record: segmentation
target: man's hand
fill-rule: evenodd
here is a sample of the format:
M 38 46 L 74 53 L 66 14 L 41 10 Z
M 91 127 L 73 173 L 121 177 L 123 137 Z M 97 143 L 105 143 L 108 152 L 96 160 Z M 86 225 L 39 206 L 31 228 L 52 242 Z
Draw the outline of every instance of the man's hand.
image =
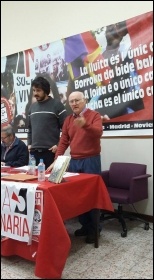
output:
M 29 153 L 31 149 L 31 145 L 28 145 L 28 147 Z
M 56 153 L 57 149 L 57 145 L 55 145 L 50 148 L 48 149 L 54 153 Z
M 79 127 L 83 127 L 85 125 L 86 121 L 84 117 L 82 116 L 80 116 L 76 118 L 75 117 L 74 124 Z
M 109 120 L 111 119 L 107 116 L 109 115 L 103 115 L 102 117 L 101 115 L 102 122 L 105 121 Z
M 46 169 L 46 172 L 50 172 L 53 168 L 55 161 Z

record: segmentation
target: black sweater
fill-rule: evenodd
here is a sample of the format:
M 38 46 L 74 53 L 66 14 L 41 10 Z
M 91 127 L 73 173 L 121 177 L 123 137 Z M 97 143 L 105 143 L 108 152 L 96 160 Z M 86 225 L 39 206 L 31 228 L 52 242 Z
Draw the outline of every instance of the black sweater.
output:
M 34 149 L 40 148 L 47 149 L 51 148 L 53 145 L 57 145 L 59 141 L 60 135 L 60 130 L 62 127 L 67 114 L 66 110 L 63 104 L 59 101 L 50 97 L 48 99 L 42 102 L 36 102 L 31 105 L 29 112 L 28 136 L 28 145 L 31 145 L 31 148 Z

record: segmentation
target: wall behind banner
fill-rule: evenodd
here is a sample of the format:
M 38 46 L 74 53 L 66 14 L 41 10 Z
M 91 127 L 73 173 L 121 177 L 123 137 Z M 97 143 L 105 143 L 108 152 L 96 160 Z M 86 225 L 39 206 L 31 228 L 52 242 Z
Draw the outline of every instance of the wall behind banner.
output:
M 1 15 L 2 30 L 1 41 L 1 57 L 9 55 L 29 48 L 34 47 L 50 42 L 58 40 L 62 38 L 76 34 L 92 29 L 94 29 L 124 20 L 153 10 L 153 1 L 140 2 L 136 1 L 132 2 L 128 1 L 124 2 L 114 1 L 93 1 L 89 3 L 77 1 L 62 1 L 54 2 L 56 1 L 47 2 L 49 1 L 38 2 L 18 1 L 20 2 L 1 1 L 1 6 L 2 10 Z M 112 161 L 117 161 L 143 163 L 147 164 L 147 172 L 153 175 L 153 156 L 152 158 L 153 143 L 152 138 L 146 137 L 128 137 L 115 138 L 102 138 L 101 142 L 102 148 L 102 170 L 108 169 L 109 166 Z M 153 216 L 153 176 L 149 180 L 149 199 L 135 205 L 138 212 L 147 215 Z

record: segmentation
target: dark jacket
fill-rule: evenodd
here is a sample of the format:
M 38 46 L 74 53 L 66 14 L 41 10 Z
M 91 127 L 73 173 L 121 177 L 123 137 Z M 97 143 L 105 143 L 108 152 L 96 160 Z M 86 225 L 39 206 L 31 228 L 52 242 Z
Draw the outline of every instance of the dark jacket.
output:
M 10 149 L 6 152 L 6 156 L 5 154 L 6 148 L 4 144 L 2 142 L 1 147 L 1 162 L 5 162 L 6 167 L 7 166 L 16 167 L 20 167 L 26 165 L 28 165 L 29 157 L 28 147 L 26 145 L 23 141 L 16 137 L 16 138 L 13 144 Z M 5 160 L 4 158 L 5 155 Z

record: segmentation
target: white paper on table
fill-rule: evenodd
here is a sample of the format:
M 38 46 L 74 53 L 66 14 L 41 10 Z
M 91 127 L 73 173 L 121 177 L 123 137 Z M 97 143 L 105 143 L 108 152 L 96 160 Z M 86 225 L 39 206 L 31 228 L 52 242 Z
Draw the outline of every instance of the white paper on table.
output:
M 68 177 L 79 175 L 81 175 L 79 173 L 65 172 L 63 178 Z M 50 175 L 51 174 L 47 174 L 44 176 L 48 178 Z
M 16 170 L 23 170 L 28 171 L 29 166 L 27 166 L 29 165 L 25 166 L 14 168 Z
M 10 175 L 10 173 L 2 172 L 1 173 L 1 177 L 2 177 Z
M 79 173 L 67 172 L 65 172 L 63 178 L 68 177 L 79 175 L 81 175 Z
M 29 166 L 27 166 L 29 165 L 25 166 L 14 168 L 16 170 L 28 171 L 29 170 Z M 35 168 L 37 169 L 37 165 Z

